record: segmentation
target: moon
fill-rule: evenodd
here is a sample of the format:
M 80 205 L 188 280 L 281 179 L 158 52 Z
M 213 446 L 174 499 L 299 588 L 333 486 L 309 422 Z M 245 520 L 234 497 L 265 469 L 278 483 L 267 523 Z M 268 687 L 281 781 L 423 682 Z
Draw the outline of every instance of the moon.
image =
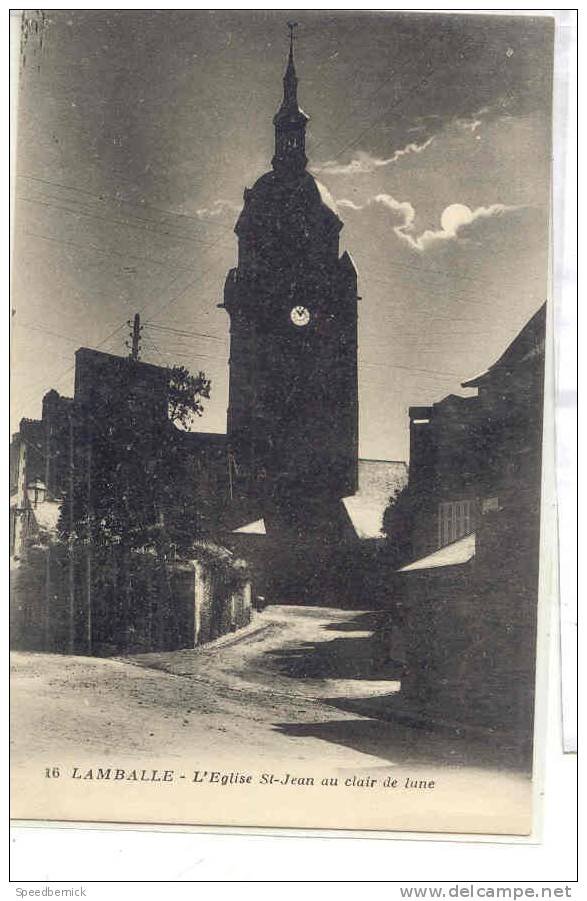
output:
M 454 235 L 459 227 L 467 224 L 471 222 L 473 218 L 472 212 L 468 206 L 456 203 L 446 207 L 441 216 L 441 226 L 443 230 L 449 234 Z

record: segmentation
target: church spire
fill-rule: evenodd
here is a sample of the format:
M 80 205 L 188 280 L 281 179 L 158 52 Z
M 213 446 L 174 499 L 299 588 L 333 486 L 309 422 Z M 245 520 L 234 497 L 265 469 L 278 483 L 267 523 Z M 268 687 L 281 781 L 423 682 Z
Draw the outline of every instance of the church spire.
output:
M 275 128 L 275 154 L 272 161 L 273 169 L 288 174 L 298 174 L 304 171 L 308 160 L 305 155 L 305 128 L 309 118 L 298 105 L 297 90 L 298 80 L 295 68 L 294 55 L 294 33 L 297 23 L 289 22 L 288 26 L 290 31 L 290 45 L 287 65 L 283 81 L 283 99 L 280 107 L 273 120 Z
M 297 87 L 298 81 L 295 68 L 294 55 L 294 30 L 297 26 L 297 23 L 287 23 L 290 30 L 290 44 L 287 68 L 283 79 L 284 93 L 283 106 L 298 109 L 297 94 Z

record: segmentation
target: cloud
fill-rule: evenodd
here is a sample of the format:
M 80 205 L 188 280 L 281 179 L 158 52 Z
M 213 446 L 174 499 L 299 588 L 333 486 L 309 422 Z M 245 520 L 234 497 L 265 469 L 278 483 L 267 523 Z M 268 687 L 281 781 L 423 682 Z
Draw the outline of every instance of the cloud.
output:
M 408 242 L 412 248 L 418 251 L 422 251 L 439 242 L 444 242 L 464 237 L 463 230 L 479 220 L 489 219 L 500 217 L 509 212 L 519 209 L 519 206 L 510 206 L 498 203 L 485 207 L 479 207 L 474 210 L 463 204 L 455 203 L 446 207 L 440 218 L 440 229 L 426 230 L 420 235 L 414 238 L 414 217 L 408 217 L 403 225 L 397 226 L 393 229 L 397 235 Z
M 364 204 L 358 204 L 351 200 L 344 198 L 336 201 L 337 208 L 346 208 L 355 211 L 361 211 L 373 206 L 379 205 L 399 215 L 401 228 L 411 224 L 415 218 L 415 211 L 412 205 L 409 201 L 399 201 L 387 194 L 379 194 L 367 200 Z
M 493 219 L 513 211 L 520 210 L 520 206 L 507 205 L 499 203 L 479 207 L 474 210 L 463 204 L 457 203 L 451 204 L 445 208 L 440 217 L 440 228 L 424 230 L 420 235 L 415 235 L 416 212 L 410 201 L 399 201 L 387 194 L 378 194 L 361 205 L 347 199 L 337 201 L 337 207 L 359 211 L 375 206 L 383 207 L 394 215 L 399 221 L 392 228 L 397 237 L 408 244 L 414 250 L 422 252 L 437 244 L 466 237 L 470 227 L 477 221 Z
M 457 119 L 456 122 L 457 125 L 465 130 L 469 131 L 473 134 L 482 124 L 482 119 Z
M 357 204 L 353 201 L 348 199 L 343 198 L 335 202 L 337 208 L 342 209 L 347 208 L 356 211 L 360 211 L 366 208 L 369 204 L 369 202 L 363 205 Z
M 329 175 L 346 175 L 371 174 L 379 168 L 388 166 L 396 162 L 402 157 L 414 153 L 421 153 L 431 144 L 434 138 L 430 137 L 420 144 L 414 142 L 410 143 L 403 148 L 396 151 L 388 158 L 377 157 L 365 151 L 358 151 L 353 159 L 348 163 L 341 163 L 335 160 L 330 160 L 312 167 L 313 172 Z
M 451 115 L 446 117 L 436 114 L 415 117 L 411 126 L 406 129 L 406 136 L 411 135 L 415 138 L 389 157 L 379 157 L 367 151 L 358 150 L 348 164 L 336 160 L 328 160 L 311 167 L 311 171 L 329 176 L 349 176 L 371 174 L 379 169 L 393 164 L 406 155 L 423 153 L 441 133 L 454 127 L 474 134 L 484 124 L 494 118 L 502 117 L 504 113 L 503 104 L 494 108 L 487 106 L 479 107 L 469 114 Z
M 234 214 L 240 212 L 241 207 L 230 201 L 222 199 L 216 199 L 211 207 L 196 209 L 196 216 L 202 220 L 209 219 L 218 218 L 226 213 Z
M 490 107 L 485 106 L 466 116 L 460 116 L 454 119 L 454 123 L 457 127 L 474 134 L 485 121 L 492 116 L 495 118 L 501 111 L 489 109 Z

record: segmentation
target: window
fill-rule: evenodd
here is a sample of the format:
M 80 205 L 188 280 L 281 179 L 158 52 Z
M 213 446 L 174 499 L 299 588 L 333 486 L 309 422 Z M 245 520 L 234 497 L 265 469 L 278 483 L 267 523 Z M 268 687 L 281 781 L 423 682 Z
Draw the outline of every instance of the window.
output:
M 462 537 L 471 533 L 474 527 L 473 518 L 473 502 L 469 500 L 443 502 L 439 505 L 438 522 L 438 548 L 442 547 L 457 540 Z

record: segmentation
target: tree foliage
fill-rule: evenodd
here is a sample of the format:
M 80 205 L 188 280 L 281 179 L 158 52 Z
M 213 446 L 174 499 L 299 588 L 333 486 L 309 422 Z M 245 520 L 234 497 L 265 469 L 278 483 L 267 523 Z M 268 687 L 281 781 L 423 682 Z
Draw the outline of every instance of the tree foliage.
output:
M 75 410 L 75 472 L 72 491 L 65 497 L 60 513 L 59 530 L 62 538 L 88 540 L 101 545 L 122 545 L 130 549 L 150 549 L 162 556 L 188 548 L 196 537 L 206 532 L 211 522 L 215 520 L 219 498 L 200 493 L 203 462 L 193 453 L 184 430 L 193 418 L 203 414 L 203 399 L 210 398 L 210 382 L 201 371 L 195 377 L 184 367 L 173 367 L 169 372 L 167 410 L 140 383 L 140 368 L 129 369 L 129 378 L 124 391 L 104 402 L 92 402 Z
M 409 561 L 412 549 L 411 536 L 413 521 L 415 500 L 413 496 L 413 492 L 408 483 L 402 489 L 397 489 L 390 499 L 383 516 L 383 532 L 385 536 L 388 554 L 394 565 L 399 566 Z
M 191 374 L 185 366 L 174 366 L 169 371 L 168 404 L 170 421 L 179 424 L 186 430 L 196 416 L 201 417 L 204 411 L 202 399 L 210 399 L 211 382 L 201 370 L 196 376 Z

